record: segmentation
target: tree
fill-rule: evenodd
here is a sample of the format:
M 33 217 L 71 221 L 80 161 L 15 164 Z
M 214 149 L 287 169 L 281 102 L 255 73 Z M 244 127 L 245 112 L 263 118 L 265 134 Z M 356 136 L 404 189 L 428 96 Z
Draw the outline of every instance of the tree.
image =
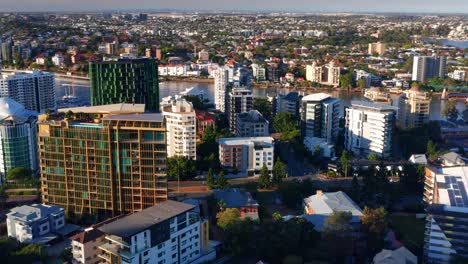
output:
M 380 158 L 374 153 L 370 153 L 367 157 L 368 160 L 371 161 L 376 161 Z
M 215 184 L 213 172 L 212 168 L 211 167 L 208 171 L 207 180 L 207 185 L 209 189 L 213 189 L 213 188 Z
M 287 177 L 287 167 L 285 163 L 278 159 L 275 163 L 273 169 L 273 173 L 272 182 L 275 184 L 279 184 L 281 183 L 283 179 Z
M 253 103 L 253 109 L 255 109 L 261 113 L 263 117 L 269 120 L 272 118 L 272 111 L 273 113 L 272 105 L 268 100 L 267 98 L 254 98 Z
M 193 95 L 187 95 L 183 97 L 183 98 L 189 102 L 191 102 L 194 108 L 194 109 L 201 110 L 205 110 L 206 108 L 204 104 L 204 103 L 199 96 Z
M 228 183 L 224 175 L 224 172 L 222 171 L 220 171 L 219 175 L 218 173 L 217 183 L 219 188 L 222 189 L 226 189 L 228 187 Z
M 366 87 L 366 81 L 362 79 L 359 79 L 357 82 L 357 86 L 361 89 L 367 88 Z
M 265 188 L 269 188 L 271 185 L 271 179 L 270 174 L 266 165 L 267 164 L 263 164 L 263 166 L 261 170 L 260 169 L 259 183 Z
M 275 221 L 282 221 L 282 216 L 280 212 L 276 211 L 272 214 L 272 219 Z
M 171 157 L 167 159 L 167 171 L 168 177 L 174 179 L 187 180 L 191 179 L 196 176 L 197 172 L 196 163 L 194 160 L 179 156 L 174 156 L 176 157 Z
M 6 206 L 8 198 L 8 193 L 6 191 L 4 186 L 0 187 L 0 209 L 2 209 L 6 208 Z
M 6 177 L 9 180 L 22 180 L 30 178 L 32 174 L 31 170 L 27 168 L 21 167 L 17 167 L 8 171 Z
M 346 89 L 348 88 L 352 88 L 353 86 L 353 77 L 354 79 L 353 72 L 351 71 L 347 73 L 340 76 L 339 81 L 340 81 L 340 85 L 341 87 Z
M 224 230 L 226 230 L 239 219 L 241 215 L 239 210 L 236 208 L 228 208 L 225 210 L 217 213 L 216 217 L 217 219 L 217 226 Z
M 456 121 L 458 118 L 459 113 L 456 107 L 456 102 L 451 100 L 449 100 L 444 107 L 442 111 L 443 116 L 444 116 L 450 121 Z
M 438 159 L 437 158 L 437 144 L 436 144 L 431 140 L 429 140 L 427 144 L 427 149 L 426 153 L 429 155 L 429 159 L 432 160 Z
M 364 209 L 364 213 L 361 219 L 362 224 L 364 225 L 367 231 L 375 234 L 382 237 L 387 228 L 388 224 L 388 214 L 386 210 L 382 207 L 376 208 L 377 209 L 372 209 L 366 206 Z
M 348 176 L 349 166 L 349 156 L 347 151 L 343 151 L 341 157 L 341 161 L 342 169 L 346 177 Z
M 294 117 L 291 113 L 283 112 L 281 112 L 276 115 L 273 122 L 273 127 L 276 132 L 281 133 L 282 133 L 281 139 L 287 141 L 293 141 L 300 136 L 300 133 L 298 124 Z
M 341 212 L 335 211 L 325 220 L 323 232 L 322 233 L 325 247 L 324 250 L 328 252 L 328 257 L 334 260 L 335 263 L 343 263 L 343 259 L 347 256 L 350 256 L 352 253 L 352 227 L 350 223 L 353 215 L 349 212 Z

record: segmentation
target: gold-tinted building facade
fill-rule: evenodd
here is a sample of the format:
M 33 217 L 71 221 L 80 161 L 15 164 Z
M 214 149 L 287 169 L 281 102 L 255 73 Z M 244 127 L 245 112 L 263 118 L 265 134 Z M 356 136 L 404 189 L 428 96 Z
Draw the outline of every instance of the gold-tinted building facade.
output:
M 42 198 L 44 203 L 63 206 L 69 214 L 80 216 L 92 216 L 97 220 L 116 215 L 143 210 L 167 199 L 166 155 L 166 145 L 164 117 L 160 114 L 112 114 L 88 113 L 66 114 L 62 113 L 52 116 L 41 116 L 39 123 L 39 148 L 42 188 Z

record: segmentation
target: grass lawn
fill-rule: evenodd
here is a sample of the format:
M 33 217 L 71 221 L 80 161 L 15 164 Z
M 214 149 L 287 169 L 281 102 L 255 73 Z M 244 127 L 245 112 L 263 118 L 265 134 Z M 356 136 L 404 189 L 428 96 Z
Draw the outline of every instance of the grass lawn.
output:
M 418 219 L 413 215 L 390 215 L 390 225 L 397 234 L 397 239 L 406 247 L 416 255 L 417 255 L 419 259 L 422 255 L 422 250 L 424 243 L 425 219 Z

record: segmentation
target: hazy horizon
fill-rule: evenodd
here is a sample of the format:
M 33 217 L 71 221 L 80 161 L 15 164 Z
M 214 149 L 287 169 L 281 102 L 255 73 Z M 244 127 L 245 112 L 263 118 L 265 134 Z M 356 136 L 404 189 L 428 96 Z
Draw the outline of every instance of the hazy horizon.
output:
M 407 13 L 468 13 L 468 0 L 398 0 L 386 1 L 364 0 L 291 0 L 287 1 L 281 0 L 238 0 L 234 1 L 218 0 L 203 0 L 191 1 L 175 0 L 135 0 L 131 1 L 117 0 L 14 0 L 0 0 L 0 12 L 54 12 L 65 11 L 72 12 L 118 10 L 139 10 L 143 11 L 148 8 L 149 11 L 164 10 L 193 11 L 220 11 L 227 12 L 231 11 L 276 12 L 280 11 L 289 12 L 355 12 L 359 13 L 372 12 Z

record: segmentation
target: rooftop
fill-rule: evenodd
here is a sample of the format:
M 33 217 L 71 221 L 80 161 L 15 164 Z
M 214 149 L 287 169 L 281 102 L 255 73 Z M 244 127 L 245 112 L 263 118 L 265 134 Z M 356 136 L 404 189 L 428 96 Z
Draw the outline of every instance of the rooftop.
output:
M 28 119 L 32 116 L 37 116 L 37 113 L 32 111 L 27 110 L 24 106 L 10 98 L 2 97 L 4 98 L 0 98 L 0 120 L 2 121 L 6 120 L 17 121 L 24 121 Z
M 153 122 L 163 122 L 164 118 L 162 114 L 158 113 L 147 113 L 143 114 L 126 114 L 110 115 L 103 118 L 103 120 L 121 120 L 132 121 Z
M 258 204 L 256 200 L 254 200 L 249 192 L 243 191 L 237 188 L 231 188 L 226 190 L 216 189 L 212 191 L 214 195 L 217 200 L 221 200 L 225 203 L 227 208 L 238 208 L 248 206 L 254 206 L 258 207 Z
M 65 113 L 69 111 L 76 113 L 101 113 L 106 114 L 139 113 L 145 113 L 145 104 L 132 104 L 120 103 L 118 104 L 114 104 L 94 106 L 76 107 L 70 108 L 66 108 L 58 109 L 58 112 L 62 112 Z
M 220 138 L 219 140 L 219 144 L 226 145 L 244 145 L 257 142 L 269 143 L 272 144 L 273 142 L 273 138 L 271 137 L 240 137 L 236 138 Z
M 404 247 L 401 247 L 397 249 L 392 251 L 392 250 L 383 249 L 382 251 L 375 255 L 374 260 L 373 258 L 373 263 L 378 264 L 391 264 L 395 263 L 410 264 L 417 264 L 417 258 L 414 254 Z
M 355 216 L 362 216 L 363 214 L 361 208 L 345 193 L 341 191 L 335 192 L 322 193 L 321 191 L 318 191 L 317 194 L 304 199 L 305 204 L 309 207 L 313 209 L 316 214 L 323 214 L 328 215 L 336 211 L 340 211 L 351 212 Z
M 167 200 L 155 206 L 151 207 L 139 212 L 134 213 L 130 215 L 101 226 L 98 229 L 107 234 L 115 235 L 121 237 L 130 237 L 157 224 L 176 216 L 189 211 L 195 208 L 194 205 L 182 203 L 170 200 Z
M 373 102 L 361 101 L 357 101 L 353 100 L 352 102 L 351 100 L 351 108 L 356 109 L 362 109 L 366 110 L 386 112 L 387 111 L 396 111 L 399 109 L 398 108 L 393 106 L 381 104 L 371 103 Z
M 249 112 L 245 112 L 237 114 L 237 120 L 245 122 L 259 122 L 268 123 L 268 122 L 262 115 L 259 111 L 255 110 L 250 110 Z
M 290 92 L 282 98 L 285 100 L 292 101 L 298 101 L 300 97 L 298 92 Z
M 468 208 L 468 166 L 458 166 L 456 167 L 443 167 L 437 168 L 436 173 L 436 179 L 438 190 L 438 199 L 437 203 L 442 205 L 446 205 L 451 207 L 455 207 Z
M 27 222 L 39 220 L 52 214 L 57 214 L 65 210 L 61 207 L 55 205 L 35 204 L 31 205 L 25 205 L 13 208 L 7 215 L 9 217 L 13 217 L 23 221 L 27 221 Z
M 302 100 L 303 101 L 321 101 L 331 97 L 331 95 L 324 93 L 317 93 L 315 94 L 311 94 L 303 97 Z
M 70 237 L 70 239 L 78 242 L 82 244 L 92 241 L 104 235 L 104 233 L 98 229 L 94 228 L 89 228 L 91 229 L 86 229 L 86 230 L 80 233 L 73 235 L 75 236 Z

